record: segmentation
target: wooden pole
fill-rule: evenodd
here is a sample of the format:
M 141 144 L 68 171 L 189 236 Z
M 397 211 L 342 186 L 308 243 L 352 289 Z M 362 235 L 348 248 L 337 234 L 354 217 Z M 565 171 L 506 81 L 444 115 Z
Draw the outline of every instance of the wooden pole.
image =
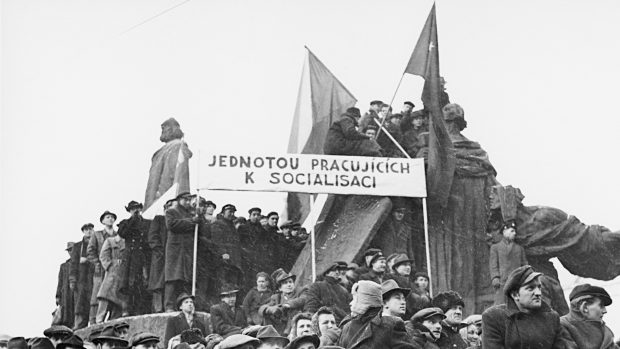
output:
M 402 147 L 384 127 L 375 119 L 372 120 L 379 125 L 380 129 L 385 131 L 385 133 L 389 138 L 398 148 L 408 159 L 412 159 Z
M 311 255 L 312 277 L 312 282 L 316 282 L 316 248 L 315 233 L 315 229 L 316 223 L 311 229 Z M 314 204 L 314 199 L 315 201 L 314 195 L 310 194 L 310 211 L 312 211 Z
M 391 107 L 396 96 L 398 89 L 399 89 L 405 75 L 405 73 L 403 73 L 400 79 L 395 91 L 389 104 L 389 107 Z M 388 116 L 386 114 L 386 117 L 381 121 L 380 126 L 381 126 L 377 133 L 375 137 L 375 139 L 377 139 L 382 129 L 382 127 L 386 120 Z
M 423 207 L 424 225 L 425 247 L 426 256 L 427 272 L 429 279 L 429 293 L 431 297 L 433 296 L 431 267 L 430 252 L 429 239 L 428 226 L 427 209 L 427 205 L 426 196 L 423 199 Z
M 194 233 L 193 256 L 193 260 L 192 283 L 192 295 L 196 296 L 197 270 L 198 234 L 199 230 L 199 223 L 196 223 Z M 200 187 L 198 184 L 196 191 L 197 196 L 196 207 L 196 218 L 199 214 L 200 200 Z M 200 175 L 200 150 L 198 154 L 197 165 L 197 185 L 199 181 Z

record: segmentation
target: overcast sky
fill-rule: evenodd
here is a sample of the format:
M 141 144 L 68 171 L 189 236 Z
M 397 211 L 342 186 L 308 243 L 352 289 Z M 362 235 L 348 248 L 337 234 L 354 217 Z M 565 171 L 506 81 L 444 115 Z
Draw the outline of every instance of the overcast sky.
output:
M 358 106 L 365 111 L 371 99 L 390 100 L 433 2 L 429 1 L 310 0 L 306 1 L 175 1 L 167 0 L 119 1 L 2 0 L 2 115 L 0 121 L 0 228 L 1 334 L 36 336 L 51 322 L 58 267 L 66 258 L 65 244 L 81 239 L 80 225 L 92 221 L 99 230 L 98 216 L 107 209 L 125 217 L 123 206 L 131 200 L 143 201 L 151 155 L 163 144 L 158 141 L 161 122 L 172 116 L 178 119 L 195 156 L 189 163 L 195 176 L 198 152 L 229 150 L 276 153 L 286 152 L 306 44 L 359 100 Z M 620 230 L 617 150 L 620 146 L 617 100 L 620 63 L 620 4 L 616 1 L 521 1 L 517 2 L 440 0 L 437 5 L 441 72 L 452 100 L 464 108 L 468 127 L 463 133 L 486 149 L 502 183 L 522 188 L 526 204 L 556 206 L 588 223 Z M 218 204 L 235 203 L 242 213 L 257 203 L 266 210 L 280 210 L 281 194 L 218 193 L 211 196 Z M 419 104 L 421 79 L 407 75 L 394 102 L 397 111 L 407 98 Z M 182 4 L 153 19 L 148 19 L 178 4 Z

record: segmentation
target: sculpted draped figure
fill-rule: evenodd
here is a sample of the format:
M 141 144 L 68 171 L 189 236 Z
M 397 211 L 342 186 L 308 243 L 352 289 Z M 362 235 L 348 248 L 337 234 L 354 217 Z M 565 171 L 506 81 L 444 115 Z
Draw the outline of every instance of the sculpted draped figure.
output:
M 178 183 L 179 187 L 177 189 L 178 193 L 189 191 L 189 171 L 188 160 L 193 155 L 186 144 L 183 140 L 184 135 L 179 124 L 174 118 L 170 118 L 160 125 L 162 130 L 160 140 L 166 144 L 155 152 L 152 158 L 152 164 L 149 173 L 144 205 L 147 208 L 170 188 L 174 183 Z

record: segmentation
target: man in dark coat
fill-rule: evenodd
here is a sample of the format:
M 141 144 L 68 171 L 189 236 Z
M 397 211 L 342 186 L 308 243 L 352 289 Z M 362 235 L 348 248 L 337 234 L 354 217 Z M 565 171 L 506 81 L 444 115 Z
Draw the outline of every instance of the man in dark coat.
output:
M 570 348 L 618 349 L 619 348 L 614 342 L 614 334 L 604 322 L 603 317 L 607 312 L 606 307 L 612 304 L 612 300 L 606 289 L 588 284 L 582 284 L 575 287 L 571 292 L 569 296 L 571 309 L 570 313 L 560 318 L 560 322 L 566 333 L 571 344 Z
M 74 308 L 73 291 L 70 287 L 70 272 L 71 258 L 61 264 L 58 275 L 58 279 L 56 295 L 56 303 L 59 307 L 60 313 L 60 317 L 57 317 L 58 321 L 54 321 L 53 325 L 63 325 L 72 328 L 74 323 Z M 70 257 L 73 248 L 74 242 L 68 242 L 66 250 Z
M 445 318 L 441 323 L 442 327 L 441 336 L 436 343 L 441 349 L 464 349 L 469 346 L 461 336 L 459 332 L 460 328 L 466 326 L 463 322 L 463 310 L 465 305 L 461 296 L 456 291 L 446 291 L 438 294 L 434 297 L 431 303 L 433 307 L 439 308 L 444 312 Z
M 328 155 L 374 156 L 377 157 L 382 156 L 380 146 L 372 139 L 364 134 L 360 133 L 356 128 L 360 117 L 360 113 L 359 108 L 351 107 L 343 114 L 339 120 L 334 122 L 329 129 L 324 146 L 324 153 Z
M 221 290 L 220 295 L 221 303 L 212 306 L 210 310 L 213 332 L 225 337 L 235 334 L 240 334 L 242 329 L 247 326 L 246 317 L 241 307 L 238 307 L 236 303 L 238 290 L 232 285 L 228 284 L 224 284 Z
M 242 265 L 246 275 L 255 275 L 261 271 L 271 271 L 277 269 L 278 265 L 274 261 L 277 256 L 274 254 L 274 248 L 276 241 L 276 236 L 267 232 L 260 223 L 261 213 L 261 208 L 255 207 L 250 209 L 247 223 L 239 227 L 238 231 L 241 244 L 243 251 Z M 250 277 L 245 278 L 245 289 L 248 290 L 255 286 L 255 280 Z
M 241 265 L 240 241 L 238 233 L 234 226 L 233 221 L 236 210 L 235 206 L 231 204 L 227 204 L 222 207 L 222 211 L 217 217 L 216 221 L 210 224 L 211 238 L 219 255 L 223 260 L 228 260 L 233 265 L 240 267 Z
M 367 349 L 384 348 L 393 349 L 397 348 L 404 349 L 411 349 L 415 348 L 407 334 L 403 320 L 394 316 L 382 316 L 381 312 L 382 308 L 382 300 L 381 285 L 371 281 L 362 280 L 355 284 L 352 289 L 353 297 L 351 308 L 351 315 L 346 317 L 341 324 L 342 332 L 338 340 L 337 345 L 350 349 Z
M 486 349 L 498 349 L 523 348 L 538 349 L 565 348 L 569 345 L 561 328 L 559 315 L 554 311 L 542 300 L 541 283 L 539 279 L 542 274 L 534 271 L 531 266 L 527 265 L 514 270 L 508 277 L 504 291 L 507 300 L 506 304 L 492 306 L 482 313 L 482 346 Z
M 403 135 L 401 141 L 403 147 L 410 157 L 415 157 L 423 145 L 420 141 L 419 136 L 424 132 L 428 132 L 428 129 L 424 126 L 426 115 L 424 110 L 419 110 L 410 114 L 410 116 L 404 116 L 400 124 Z
M 343 278 L 348 267 L 347 263 L 343 262 L 334 262 L 323 274 L 323 280 L 312 283 L 302 295 L 306 300 L 303 311 L 313 313 L 317 311 L 320 307 L 326 306 L 332 308 L 336 317 L 337 323 L 350 313 L 350 307 L 351 295 L 344 286 L 340 285 L 340 279 Z
M 376 125 L 373 119 L 381 121 L 379 114 L 384 103 L 379 100 L 374 100 L 370 102 L 370 108 L 359 121 L 361 131 L 370 125 Z
M 82 239 L 74 244 L 71 255 L 71 261 L 69 275 L 69 284 L 74 296 L 74 310 L 75 316 L 74 325 L 74 329 L 81 329 L 88 325 L 90 306 L 90 299 L 92 291 L 93 283 L 94 265 L 89 262 L 87 256 L 87 250 L 88 244 L 94 229 L 94 225 L 90 223 L 83 225 L 81 229 L 84 235 Z
M 164 312 L 164 286 L 165 250 L 168 232 L 166 225 L 165 216 L 161 215 L 156 215 L 151 222 L 149 228 L 147 236 L 149 246 L 151 250 L 151 262 L 147 287 L 148 291 L 152 292 L 152 308 L 155 313 Z M 169 200 L 164 206 L 164 213 L 170 208 L 175 200 Z
M 189 292 L 191 288 L 193 260 L 193 250 L 194 236 L 196 224 L 200 224 L 204 219 L 198 215 L 193 215 L 190 205 L 191 194 L 187 191 L 178 195 L 176 199 L 177 206 L 168 210 L 165 215 L 168 232 L 165 254 L 165 307 L 167 312 L 174 312 L 175 300 L 182 292 Z
M 128 296 L 128 310 L 131 315 L 145 314 L 150 312 L 150 297 L 146 291 L 146 284 L 148 276 L 148 269 L 150 261 L 150 249 L 147 242 L 147 234 L 152 220 L 144 219 L 141 214 L 143 208 L 142 204 L 132 200 L 125 208 L 127 212 L 131 214 L 130 218 L 122 220 L 118 225 L 119 228 L 118 233 L 125 241 L 125 249 L 122 256 L 121 281 L 121 287 L 120 291 L 124 293 Z
M 401 144 L 403 135 L 400 128 L 400 124 L 402 119 L 402 115 L 397 113 L 390 116 L 388 120 L 384 123 L 383 128 L 380 133 L 378 132 L 377 142 L 382 149 L 385 156 L 390 157 L 406 157 L 404 153 L 397 146 Z M 386 130 L 390 134 L 394 140 L 394 141 L 386 134 Z
M 177 299 L 176 302 L 177 307 L 181 312 L 176 316 L 168 318 L 165 330 L 164 340 L 164 344 L 167 348 L 168 342 L 171 338 L 180 334 L 185 330 L 192 328 L 196 328 L 200 330 L 204 336 L 208 335 L 207 328 L 200 318 L 196 314 L 194 306 L 194 297 L 186 293 L 181 293 Z
M 364 255 L 367 271 L 363 273 L 359 276 L 359 280 L 369 280 L 381 284 L 388 275 L 387 270 L 387 266 L 386 259 L 381 250 L 373 248 L 366 250 Z
M 493 286 L 496 290 L 494 305 L 506 303 L 502 289 L 506 282 L 507 278 L 511 271 L 521 266 L 528 265 L 524 248 L 515 242 L 516 230 L 516 223 L 513 221 L 503 223 L 502 232 L 503 237 L 501 241 L 492 245 L 490 249 L 489 264 L 490 274 Z
M 400 203 L 395 205 L 391 215 L 381 226 L 370 246 L 381 250 L 384 254 L 388 256 L 394 253 L 406 254 L 411 257 L 415 256 L 413 253 L 412 230 L 411 226 L 406 223 L 404 219 L 407 208 Z

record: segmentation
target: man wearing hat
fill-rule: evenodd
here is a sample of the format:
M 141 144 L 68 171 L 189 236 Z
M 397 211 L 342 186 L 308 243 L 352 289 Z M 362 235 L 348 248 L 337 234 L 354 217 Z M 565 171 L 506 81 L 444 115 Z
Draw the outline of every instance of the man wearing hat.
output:
M 152 311 L 158 313 L 164 311 L 164 287 L 165 249 L 168 232 L 164 215 L 156 215 L 150 223 L 147 235 L 147 239 L 151 254 L 147 291 L 152 292 Z M 168 200 L 164 205 L 164 214 L 176 201 L 174 200 Z
M 319 348 L 320 342 L 319 337 L 315 334 L 306 334 L 308 335 L 303 335 L 295 338 L 290 344 L 287 348 L 290 349 L 315 349 Z
M 105 327 L 96 337 L 92 338 L 92 342 L 96 345 L 97 349 L 112 349 L 116 348 L 123 349 L 128 347 L 129 343 L 127 340 L 121 338 L 116 336 L 114 332 L 114 326 L 110 325 Z
M 329 128 L 324 145 L 324 154 L 330 155 L 374 156 L 378 157 L 382 155 L 380 147 L 375 140 L 363 134 L 357 130 L 358 122 L 360 118 L 360 113 L 359 108 L 351 107 L 345 113 L 341 115 L 340 119 L 334 122 Z M 367 125 L 364 125 L 359 127 L 362 129 Z
M 88 325 L 90 306 L 90 299 L 92 291 L 93 283 L 94 265 L 88 261 L 87 247 L 94 230 L 94 225 L 90 223 L 86 223 L 81 228 L 83 235 L 82 239 L 74 244 L 71 255 L 71 263 L 69 273 L 69 286 L 73 292 L 74 302 L 74 329 L 81 329 Z
M 98 303 L 96 318 L 97 323 L 105 322 L 108 315 L 110 320 L 129 315 L 127 307 L 127 295 L 121 291 L 123 267 L 122 255 L 125 248 L 125 241 L 120 235 L 116 234 L 107 238 L 103 244 L 99 258 L 102 266 L 105 271 L 105 275 L 100 287 L 97 295 Z
M 415 105 L 413 102 L 409 101 L 405 101 L 403 104 L 403 108 L 401 112 L 401 113 L 403 116 L 404 117 L 409 116 L 412 112 Z
M 484 349 L 507 348 L 538 348 L 542 349 L 559 348 L 564 348 L 568 345 L 560 323 L 559 315 L 542 300 L 542 287 L 540 279 L 541 273 L 535 272 L 531 266 L 527 265 L 513 270 L 508 277 L 503 290 L 507 300 L 506 304 L 496 305 L 489 308 L 482 313 L 482 345 Z
M 381 284 L 386 276 L 387 266 L 386 259 L 381 250 L 375 249 L 370 249 L 366 251 L 365 256 L 366 267 L 368 268 L 368 272 L 364 273 L 360 275 L 359 280 L 370 280 L 375 282 Z
M 277 264 L 274 261 L 274 249 L 276 237 L 266 232 L 260 222 L 261 216 L 261 209 L 257 207 L 253 207 L 248 212 L 248 219 L 246 223 L 238 228 L 239 238 L 241 243 L 242 253 L 242 265 L 246 275 L 256 275 L 258 272 L 267 270 L 271 271 L 277 268 Z M 250 290 L 254 285 L 254 280 L 251 278 L 245 278 L 244 288 Z
M 441 338 L 437 341 L 437 345 L 442 349 L 464 349 L 468 347 L 467 343 L 463 339 L 460 335 L 459 331 L 464 325 L 462 324 L 463 316 L 464 302 L 461 296 L 456 291 L 446 291 L 438 294 L 434 297 L 431 303 L 433 307 L 441 308 L 446 318 L 441 322 L 442 328 L 442 333 Z
M 416 157 L 419 150 L 423 147 L 423 143 L 421 143 L 419 137 L 423 132 L 427 132 L 428 130 L 425 124 L 426 114 L 424 110 L 419 110 L 412 113 L 408 116 L 404 116 L 401 122 L 400 126 L 403 133 L 402 142 L 402 146 L 410 157 Z
M 309 286 L 305 295 L 306 303 L 303 311 L 312 313 L 316 312 L 320 307 L 325 306 L 332 308 L 336 316 L 338 322 L 350 313 L 350 307 L 351 295 L 341 283 L 348 267 L 347 262 L 337 261 L 328 267 L 323 273 L 323 280 L 316 281 Z
M 87 256 L 90 263 L 94 265 L 93 278 L 93 284 L 90 302 L 90 310 L 89 315 L 91 325 L 92 324 L 96 323 L 96 316 L 98 305 L 97 295 L 105 276 L 105 271 L 99 258 L 104 241 L 109 237 L 116 235 L 113 225 L 117 218 L 116 214 L 106 210 L 100 217 L 100 223 L 104 226 L 103 230 L 98 231 L 94 231 L 88 243 L 87 250 Z
M 225 283 L 222 287 L 220 294 L 221 303 L 212 306 L 210 311 L 212 324 L 214 332 L 226 338 L 228 335 L 241 333 L 241 329 L 247 326 L 245 314 L 241 308 L 236 305 L 238 289 L 233 285 Z
M 260 343 L 259 339 L 247 335 L 239 334 L 232 334 L 219 343 L 219 349 L 253 349 L 257 348 Z
M 130 346 L 134 349 L 157 349 L 160 338 L 156 335 L 152 333 L 148 332 L 138 332 L 132 336 L 130 342 Z
M 341 323 L 342 333 L 336 345 L 351 349 L 396 348 L 415 348 L 409 343 L 410 339 L 407 334 L 403 320 L 394 316 L 382 316 L 382 310 L 383 306 L 382 297 L 382 286 L 372 281 L 365 280 L 361 280 L 353 286 L 352 291 L 353 299 L 351 303 L 351 315 L 346 317 Z
M 359 121 L 359 129 L 363 129 L 370 125 L 377 125 L 372 119 L 378 120 L 380 123 L 381 121 L 379 114 L 384 103 L 380 100 L 374 100 L 370 102 L 370 108 Z
M 74 305 L 73 290 L 70 286 L 70 280 L 71 256 L 74 243 L 72 242 L 67 242 L 66 249 L 69 255 L 69 259 L 60 265 L 58 276 L 58 280 L 56 294 L 56 304 L 60 313 L 55 315 L 53 323 L 55 325 L 65 325 L 72 329 L 74 322 Z
M 48 338 L 52 343 L 55 348 L 59 343 L 73 335 L 73 331 L 66 326 L 62 325 L 54 325 L 49 328 L 43 331 L 44 336 Z
M 494 305 L 502 304 L 506 301 L 503 292 L 503 288 L 506 283 L 507 278 L 511 271 L 528 264 L 527 261 L 524 248 L 515 242 L 516 232 L 516 224 L 513 220 L 503 223 L 502 230 L 502 240 L 497 243 L 492 245 L 490 249 L 489 262 L 490 276 L 492 281 L 492 285 L 495 289 Z
M 194 235 L 196 224 L 199 226 L 199 237 L 205 228 L 204 220 L 200 215 L 195 215 L 190 206 L 191 194 L 188 192 L 182 192 L 176 197 L 177 205 L 167 210 L 165 214 L 168 231 L 168 235 L 165 247 L 165 266 L 164 270 L 165 290 L 165 308 L 167 312 L 173 312 L 176 308 L 176 300 L 182 292 L 189 292 L 192 288 L 191 284 L 193 276 L 193 261 L 194 257 L 193 253 Z
M 370 246 L 381 250 L 383 254 L 388 256 L 394 253 L 403 254 L 410 256 L 413 256 L 413 252 L 412 248 L 413 244 L 411 239 L 412 233 L 411 226 L 406 223 L 404 219 L 407 209 L 404 202 L 400 200 L 394 200 L 393 208 L 390 217 L 382 224 L 377 233 Z
M 256 338 L 260 340 L 260 344 L 257 349 L 284 349 L 288 345 L 290 341 L 286 337 L 282 337 L 276 330 L 272 325 L 268 325 L 266 326 L 262 326 L 258 331 Z
M 209 200 L 205 200 L 204 203 L 201 203 L 201 206 L 204 206 L 204 216 L 207 223 L 211 223 L 215 222 L 217 218 L 215 214 L 214 213 L 217 206 L 213 201 Z
M 383 307 L 382 316 L 394 316 L 402 319 L 405 315 L 406 311 L 406 300 L 411 290 L 407 288 L 401 288 L 394 279 L 384 281 L 381 285 Z
M 128 322 L 124 321 L 122 321 L 115 324 L 114 325 L 114 330 L 115 336 L 116 336 L 123 339 L 127 339 L 129 331 L 130 326 Z
M 85 349 L 83 340 L 78 336 L 76 335 L 71 335 L 71 336 L 67 338 L 58 344 L 56 345 L 56 349 Z
M 587 284 L 577 285 L 571 292 L 569 296 L 570 302 L 570 313 L 561 317 L 560 322 L 572 344 L 577 348 L 589 348 L 616 349 L 620 348 L 614 343 L 614 334 L 603 320 L 603 316 L 607 313 L 606 307 L 612 304 L 612 300 L 609 294 L 604 288 Z
M 122 237 L 125 241 L 125 249 L 122 255 L 121 284 L 121 291 L 127 295 L 128 311 L 131 315 L 136 315 L 150 313 L 151 303 L 150 296 L 146 291 L 148 271 L 148 262 L 150 258 L 150 249 L 147 242 L 147 236 L 151 221 L 142 217 L 143 204 L 132 200 L 125 207 L 126 211 L 130 214 L 130 217 L 121 221 L 118 225 L 118 235 Z
M 276 293 L 272 294 L 268 304 L 260 306 L 258 311 L 263 317 L 265 324 L 272 325 L 280 334 L 289 335 L 291 328 L 291 321 L 293 317 L 302 310 L 305 302 L 305 298 L 301 297 L 295 288 L 296 275 L 285 272 L 281 267 L 271 274 L 272 281 L 274 279 Z
M 442 327 L 441 323 L 445 318 L 443 311 L 439 308 L 433 307 L 429 307 L 416 312 L 406 324 L 406 329 L 408 334 L 417 348 L 433 349 L 437 349 L 439 348 L 436 342 L 441 338 L 442 332 Z
M 235 217 L 236 207 L 231 204 L 227 204 L 222 207 L 221 213 L 217 216 L 217 220 L 210 225 L 211 234 L 212 241 L 215 246 L 216 256 L 219 260 L 221 266 L 217 269 L 218 275 L 218 281 L 223 282 L 231 271 L 236 272 L 237 268 L 241 267 L 241 257 L 240 240 L 239 235 L 233 223 Z
M 379 126 L 377 125 L 369 125 L 362 129 L 362 133 L 369 137 L 374 139 L 376 137 Z
M 408 300 L 408 309 L 414 314 L 420 310 L 431 306 L 431 301 L 432 299 L 429 292 L 429 278 L 427 273 L 422 271 L 414 273 L 413 282 L 412 291 Z
M 207 328 L 202 320 L 195 311 L 194 301 L 195 297 L 186 293 L 182 293 L 177 297 L 176 304 L 176 308 L 181 311 L 177 316 L 171 317 L 167 319 L 164 338 L 164 344 L 167 348 L 170 339 L 180 334 L 184 331 L 190 329 L 199 329 L 203 335 L 208 335 Z
M 45 337 L 33 337 L 35 338 L 30 338 L 28 341 L 28 345 L 29 349 L 54 349 L 55 347 L 49 339 Z

